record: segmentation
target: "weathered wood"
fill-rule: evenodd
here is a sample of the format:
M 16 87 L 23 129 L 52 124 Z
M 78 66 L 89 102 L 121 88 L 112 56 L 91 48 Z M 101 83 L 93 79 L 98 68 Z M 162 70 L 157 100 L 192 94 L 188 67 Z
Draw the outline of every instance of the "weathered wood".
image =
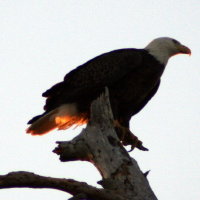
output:
M 94 101 L 91 107 L 91 119 L 87 127 L 83 130 L 81 134 L 69 142 L 65 142 L 59 143 L 59 146 L 55 150 L 60 156 L 61 161 L 78 160 L 86 160 L 92 162 L 99 171 L 102 176 L 102 181 L 99 182 L 104 188 L 113 191 L 113 193 L 118 194 L 128 200 L 155 200 L 157 199 L 150 187 L 148 182 L 146 178 L 139 168 L 136 161 L 130 157 L 128 153 L 121 144 L 119 140 L 113 127 L 113 117 L 109 101 L 108 90 L 105 95 L 102 95 L 98 100 Z M 82 152 L 82 156 L 79 157 L 79 152 L 84 150 L 85 148 L 85 153 Z M 75 155 L 72 159 L 71 155 Z
M 145 175 L 140 170 L 136 161 L 132 158 L 129 155 L 119 140 L 113 125 L 113 117 L 109 101 L 109 95 L 106 89 L 106 93 L 93 102 L 91 108 L 91 119 L 86 128 L 76 137 L 72 141 L 64 142 L 57 142 L 58 146 L 54 150 L 60 157 L 61 162 L 67 161 L 84 160 L 93 163 L 102 176 L 102 180 L 98 182 L 105 189 L 99 189 L 82 182 L 80 182 L 70 179 L 63 179 L 40 176 L 29 172 L 14 172 L 0 176 L 0 189 L 7 188 L 25 187 L 36 188 L 51 188 L 67 192 L 73 195 L 75 200 L 83 199 L 94 200 L 157 200 L 157 199 L 150 187 Z
M 19 188 L 23 187 L 28 188 L 32 188 L 39 189 L 44 188 L 55 189 L 70 193 L 71 194 L 75 196 L 82 194 L 86 194 L 86 195 L 89 199 L 96 200 L 125 200 L 125 199 L 116 194 L 110 194 L 112 193 L 108 190 L 99 189 L 95 187 L 91 186 L 84 182 L 79 182 L 72 179 L 66 179 L 47 177 L 41 176 L 33 173 L 21 171 L 17 172 L 13 172 L 9 173 L 6 175 L 1 175 L 0 178 L 0 189 L 7 188 Z

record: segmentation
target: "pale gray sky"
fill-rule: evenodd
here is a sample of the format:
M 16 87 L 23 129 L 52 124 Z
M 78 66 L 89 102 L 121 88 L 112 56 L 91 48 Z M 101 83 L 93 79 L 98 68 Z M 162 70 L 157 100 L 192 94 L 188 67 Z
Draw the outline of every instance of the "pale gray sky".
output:
M 199 148 L 200 140 L 200 108 L 199 104 L 200 94 L 199 38 L 200 34 L 200 7 L 199 0 L 172 0 L 164 1 L 150 0 L 146 1 L 136 0 L 117 1 L 113 0 L 60 0 L 56 1 L 52 0 L 0 0 L 0 58 L 1 74 L 0 101 L 1 109 L 0 116 L 1 126 L 0 155 L 0 174 L 21 170 L 34 172 L 43 175 L 55 177 L 70 178 L 87 182 L 94 185 L 101 178 L 96 169 L 90 163 L 82 162 L 61 163 L 56 155 L 51 152 L 55 145 L 55 141 L 69 140 L 82 130 L 81 128 L 53 133 L 40 137 L 35 137 L 25 134 L 26 122 L 35 115 L 41 113 L 44 101 L 40 94 L 54 84 L 62 80 L 65 74 L 74 68 L 101 53 L 115 49 L 129 47 L 143 48 L 149 42 L 156 37 L 167 36 L 173 37 L 192 49 L 192 56 L 179 55 L 170 60 L 163 76 L 161 86 L 157 94 L 141 113 L 131 119 L 131 129 L 144 143 L 150 150 L 149 152 L 133 151 L 131 154 L 138 162 L 143 171 L 152 170 L 148 177 L 153 190 L 159 199 L 164 200 L 172 199 L 195 200 L 200 198 L 200 152 Z M 22 200 L 31 199 L 66 200 L 66 194 L 55 190 L 9 189 L 0 191 L 0 200 Z

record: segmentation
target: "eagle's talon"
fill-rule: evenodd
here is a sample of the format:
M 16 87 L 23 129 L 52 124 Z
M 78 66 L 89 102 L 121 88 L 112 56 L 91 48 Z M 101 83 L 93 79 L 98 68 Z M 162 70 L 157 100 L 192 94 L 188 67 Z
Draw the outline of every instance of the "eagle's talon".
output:
M 143 151 L 148 151 L 148 149 L 143 146 L 141 141 L 138 138 L 138 137 L 133 134 L 129 129 L 130 128 L 125 127 L 120 124 L 118 120 L 115 120 L 114 122 L 114 126 L 118 136 L 120 140 L 124 146 L 131 145 L 131 149 L 127 152 L 129 152 L 133 151 L 135 147 Z
M 138 147 L 137 148 L 143 151 L 149 151 L 149 149 L 145 147 L 142 145 Z
M 135 147 L 143 151 L 149 151 L 149 149 L 145 147 L 141 144 L 142 145 L 138 145 L 134 146 L 136 145 L 131 145 L 131 149 L 127 152 L 132 152 L 135 148 Z
M 139 140 L 138 139 L 137 148 L 143 151 L 149 151 L 149 149 L 143 146 L 141 141 Z
M 134 149 L 136 147 L 131 145 L 131 149 L 127 152 L 132 152 Z

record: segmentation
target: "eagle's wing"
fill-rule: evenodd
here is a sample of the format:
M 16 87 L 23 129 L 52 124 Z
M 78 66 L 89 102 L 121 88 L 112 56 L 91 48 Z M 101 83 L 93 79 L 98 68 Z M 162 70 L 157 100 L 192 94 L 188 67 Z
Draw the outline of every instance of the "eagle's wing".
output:
M 138 106 L 134 111 L 135 112 L 131 114 L 133 115 L 137 114 L 140 110 L 142 110 L 144 106 L 148 103 L 155 94 L 157 91 L 160 85 L 160 79 L 157 83 L 149 93 L 146 97 Z
M 94 58 L 86 63 L 80 66 L 73 70 L 64 77 L 64 81 L 57 84 L 42 94 L 45 97 L 47 97 L 46 105 L 45 106 L 45 110 L 49 111 L 64 103 L 69 102 L 73 102 L 85 96 L 101 89 L 107 86 L 111 86 L 121 79 L 128 73 L 133 70 L 134 70 L 141 64 L 142 60 L 142 55 L 139 49 L 121 49 L 106 53 Z
M 160 79 L 157 83 L 152 89 L 140 103 L 141 104 L 136 105 L 138 106 L 136 107 L 132 110 L 133 109 L 126 110 L 126 115 L 122 116 L 121 121 L 121 125 L 126 126 L 124 127 L 129 127 L 129 124 L 131 117 L 141 111 L 144 107 L 151 99 L 154 96 L 158 89 L 160 85 Z M 126 106 L 131 108 L 132 104 L 128 105 Z

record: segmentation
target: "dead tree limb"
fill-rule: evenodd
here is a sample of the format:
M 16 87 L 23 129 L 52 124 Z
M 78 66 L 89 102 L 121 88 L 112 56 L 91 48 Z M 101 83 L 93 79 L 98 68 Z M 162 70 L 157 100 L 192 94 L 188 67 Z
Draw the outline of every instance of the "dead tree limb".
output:
M 82 131 L 83 132 L 71 141 L 67 142 L 58 142 L 58 147 L 53 151 L 60 156 L 60 161 L 84 160 L 93 163 L 100 173 L 103 179 L 99 183 L 106 189 L 108 189 L 114 193 L 120 195 L 128 200 L 153 200 L 157 199 L 150 187 L 148 182 L 146 178 L 139 168 L 136 161 L 130 157 L 128 153 L 121 144 L 113 127 L 113 117 L 109 101 L 108 90 L 105 95 L 102 95 L 98 100 L 94 101 L 91 107 L 91 119 L 87 127 Z
M 76 196 L 82 194 L 86 194 L 87 196 L 86 197 L 91 199 L 98 200 L 104 199 L 107 200 L 123 200 L 123 198 L 122 198 L 118 195 L 111 196 L 110 194 L 111 192 L 107 190 L 99 189 L 89 185 L 87 183 L 81 182 L 76 181 L 71 179 L 66 179 L 47 177 L 37 175 L 33 173 L 21 171 L 17 172 L 13 172 L 9 173 L 6 175 L 1 175 L 0 178 L 0 189 L 7 188 L 22 188 L 20 187 L 40 189 L 43 188 L 55 189 L 70 193 L 72 195 Z
M 59 146 L 55 148 L 53 152 L 59 154 L 61 162 L 83 160 L 91 162 L 98 170 L 102 176 L 102 180 L 98 182 L 105 189 L 98 189 L 85 183 L 79 182 L 74 180 L 45 177 L 28 172 L 13 172 L 6 175 L 0 176 L 0 188 L 24 187 L 39 188 L 49 188 L 56 189 L 67 192 L 71 194 L 77 199 L 104 200 L 157 200 L 157 199 L 150 187 L 148 181 L 139 168 L 137 163 L 134 159 L 130 157 L 128 153 L 124 148 L 118 138 L 113 125 L 113 117 L 109 101 L 109 95 L 107 90 L 106 93 L 92 103 L 91 110 L 91 119 L 86 128 L 76 137 L 72 141 L 62 142 L 57 142 Z

